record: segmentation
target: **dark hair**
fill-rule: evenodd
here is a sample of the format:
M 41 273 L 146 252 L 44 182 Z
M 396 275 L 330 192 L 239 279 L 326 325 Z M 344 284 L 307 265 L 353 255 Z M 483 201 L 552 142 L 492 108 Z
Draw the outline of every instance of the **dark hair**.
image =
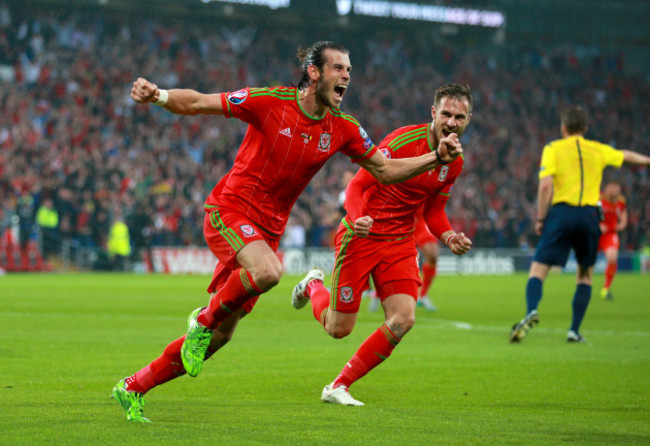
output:
M 310 65 L 314 65 L 322 72 L 323 69 L 326 62 L 325 50 L 330 49 L 336 50 L 349 55 L 349 51 L 343 46 L 331 41 L 318 41 L 307 49 L 298 48 L 296 55 L 301 65 L 302 76 L 298 84 L 299 89 L 306 87 L 310 84 L 310 80 L 308 72 L 308 68 Z
M 570 135 L 579 134 L 584 134 L 587 129 L 587 113 L 579 106 L 569 106 L 562 111 L 561 116 L 561 123 L 565 125 L 567 133 Z
M 470 114 L 473 106 L 473 98 L 469 86 L 464 84 L 451 83 L 440 87 L 435 91 L 434 102 L 435 106 L 439 105 L 441 100 L 446 97 L 450 97 L 457 100 L 467 100 L 469 105 L 468 112 Z

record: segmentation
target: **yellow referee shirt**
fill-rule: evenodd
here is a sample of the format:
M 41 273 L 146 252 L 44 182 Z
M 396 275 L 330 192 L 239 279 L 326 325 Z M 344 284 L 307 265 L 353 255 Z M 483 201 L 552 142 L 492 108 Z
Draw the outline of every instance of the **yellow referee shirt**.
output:
M 554 189 L 552 204 L 563 202 L 573 206 L 596 206 L 599 199 L 603 171 L 608 165 L 618 168 L 623 164 L 624 156 L 623 152 L 605 144 L 585 139 L 581 136 L 571 136 L 547 144 L 543 150 L 539 175 L 540 179 L 545 177 L 552 176 Z

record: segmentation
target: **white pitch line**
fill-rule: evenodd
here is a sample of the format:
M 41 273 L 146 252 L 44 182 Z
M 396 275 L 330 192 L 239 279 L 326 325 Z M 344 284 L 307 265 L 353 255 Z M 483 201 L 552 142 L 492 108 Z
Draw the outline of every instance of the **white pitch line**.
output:
M 470 330 L 474 328 L 471 324 L 465 322 L 457 321 L 449 321 L 452 325 L 459 329 L 468 330 Z
M 467 322 L 441 319 L 424 319 L 419 318 L 415 325 L 421 324 L 425 324 L 429 326 L 441 325 L 450 326 L 450 325 L 458 329 L 467 330 L 472 330 L 488 332 L 510 332 L 510 326 L 495 326 L 473 325 Z M 591 329 L 585 331 L 591 335 L 608 336 L 618 336 L 622 335 L 640 337 L 650 337 L 650 332 L 646 331 L 625 331 L 603 330 L 595 330 Z M 546 328 L 537 326 L 534 330 L 535 332 L 552 333 L 566 333 L 567 329 L 551 328 Z M 441 329 L 446 327 L 440 326 Z

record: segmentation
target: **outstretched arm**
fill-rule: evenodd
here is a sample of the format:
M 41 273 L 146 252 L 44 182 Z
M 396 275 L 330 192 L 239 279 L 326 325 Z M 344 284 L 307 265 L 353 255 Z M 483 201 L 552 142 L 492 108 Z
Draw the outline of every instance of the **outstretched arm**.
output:
M 646 165 L 646 166 L 650 165 L 650 157 L 630 150 L 623 150 L 624 158 L 624 162 L 631 164 L 640 165 Z
M 360 162 L 359 164 L 376 178 L 381 184 L 395 184 L 409 179 L 422 173 L 436 168 L 441 164 L 448 164 L 456 158 L 461 155 L 463 150 L 456 134 L 452 133 L 447 137 L 441 139 L 437 149 L 434 151 L 418 157 L 393 159 L 386 158 L 383 154 L 378 151 L 368 159 Z
M 131 93 L 131 98 L 138 104 L 153 103 L 161 106 L 173 113 L 186 115 L 207 114 L 224 114 L 220 94 L 205 94 L 189 89 L 184 89 L 162 90 L 152 83 L 143 78 L 138 78 L 133 85 Z

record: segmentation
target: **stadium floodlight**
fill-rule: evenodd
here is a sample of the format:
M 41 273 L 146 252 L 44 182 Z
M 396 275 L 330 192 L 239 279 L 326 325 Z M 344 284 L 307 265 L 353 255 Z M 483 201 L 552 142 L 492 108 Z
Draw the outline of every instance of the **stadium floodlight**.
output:
M 220 2 L 223 3 L 231 3 L 248 5 L 265 6 L 269 7 L 270 9 L 287 8 L 290 6 L 290 0 L 201 0 L 202 3 Z
M 482 10 L 458 7 L 450 7 L 381 0 L 336 0 L 337 13 L 342 17 L 352 13 L 356 15 L 382 17 L 410 20 L 415 20 L 463 25 L 495 28 L 499 28 L 505 25 L 505 15 L 499 11 Z

